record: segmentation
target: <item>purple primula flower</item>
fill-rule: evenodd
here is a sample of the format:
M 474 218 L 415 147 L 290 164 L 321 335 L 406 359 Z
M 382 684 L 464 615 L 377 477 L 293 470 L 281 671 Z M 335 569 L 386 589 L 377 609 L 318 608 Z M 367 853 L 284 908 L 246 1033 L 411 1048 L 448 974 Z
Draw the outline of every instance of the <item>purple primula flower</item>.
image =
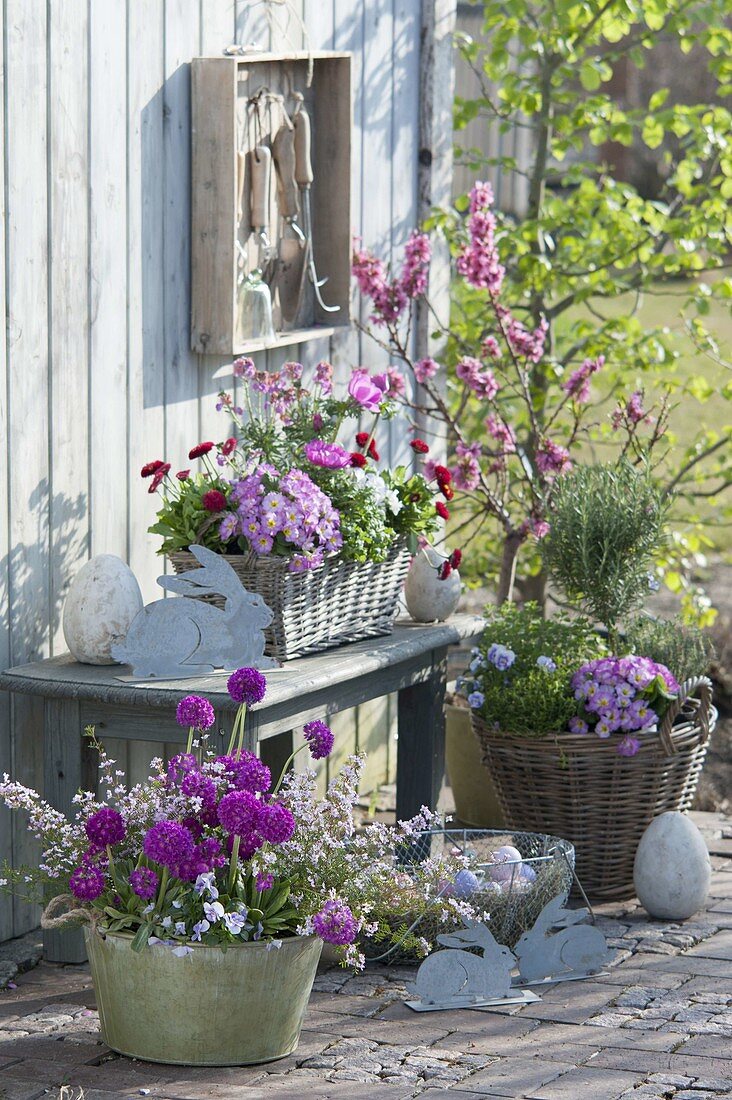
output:
M 296 826 L 295 819 L 291 811 L 283 803 L 275 802 L 263 806 L 259 829 L 262 837 L 273 844 L 282 844 L 292 837 Z
M 103 806 L 88 818 L 85 824 L 85 830 L 92 844 L 102 848 L 120 843 L 125 838 L 126 832 L 124 820 L 121 814 L 111 807 Z
M 324 759 L 331 753 L 334 743 L 334 736 L 332 731 L 322 720 L 315 720 L 306 724 L 303 728 L 303 732 L 305 739 L 308 743 L 312 759 Z
M 337 443 L 330 443 L 317 439 L 308 442 L 304 448 L 304 453 L 309 462 L 319 467 L 330 469 L 343 469 L 351 464 L 351 454 Z
M 191 771 L 184 776 L 180 788 L 182 793 L 188 797 L 201 799 L 203 807 L 214 807 L 217 800 L 217 787 L 211 778 L 199 772 Z
M 234 790 L 224 796 L 218 806 L 218 817 L 221 824 L 228 833 L 241 836 L 255 832 L 258 828 L 264 807 L 252 792 L 241 790 Z
M 69 878 L 69 887 L 71 892 L 78 900 L 90 902 L 95 900 L 104 892 L 105 884 L 105 877 L 100 868 L 90 863 L 86 863 L 76 868 Z
M 255 668 L 239 668 L 229 677 L 227 683 L 227 689 L 232 699 L 237 703 L 251 706 L 261 701 L 264 697 L 266 690 L 266 677 Z
M 470 693 L 467 697 L 467 701 L 470 707 L 474 709 L 477 709 L 483 706 L 485 699 L 483 692 L 476 690 Z
M 254 793 L 268 791 L 271 785 L 271 773 L 269 767 L 262 762 L 255 754 L 246 750 L 241 750 L 237 756 L 225 755 L 216 757 L 216 763 L 222 766 L 221 775 L 236 789 L 250 791 Z
M 171 873 L 176 874 L 178 868 L 193 857 L 195 849 L 194 839 L 190 831 L 178 822 L 167 820 L 163 820 L 152 826 L 145 835 L 143 842 L 143 851 L 148 858 L 168 869 Z
M 595 726 L 595 732 L 600 738 L 604 739 L 608 738 L 613 731 L 609 723 L 604 719 L 600 719 Z
M 256 878 L 256 888 L 258 892 L 263 892 L 271 889 L 274 884 L 274 875 L 270 873 L 260 873 Z
M 619 744 L 617 750 L 620 755 L 628 757 L 636 755 L 641 746 L 641 742 L 637 739 L 627 734 Z
M 588 723 L 578 716 L 573 716 L 569 721 L 569 728 L 571 732 L 581 735 L 587 734 L 589 728 Z
M 214 709 L 208 700 L 200 696 L 191 695 L 181 699 L 177 706 L 176 715 L 179 725 L 204 731 L 210 728 L 214 724 L 215 718 Z
M 229 513 L 223 517 L 219 525 L 218 531 L 221 541 L 227 542 L 234 538 L 238 532 L 239 521 L 236 515 Z
M 129 879 L 130 885 L 134 893 L 145 900 L 150 900 L 155 897 L 159 884 L 158 876 L 154 870 L 146 867 L 142 867 L 134 870 L 130 873 Z
M 326 942 L 339 946 L 344 946 L 354 942 L 358 932 L 358 925 L 349 907 L 339 900 L 332 899 L 328 901 L 314 917 L 312 922 L 315 933 Z

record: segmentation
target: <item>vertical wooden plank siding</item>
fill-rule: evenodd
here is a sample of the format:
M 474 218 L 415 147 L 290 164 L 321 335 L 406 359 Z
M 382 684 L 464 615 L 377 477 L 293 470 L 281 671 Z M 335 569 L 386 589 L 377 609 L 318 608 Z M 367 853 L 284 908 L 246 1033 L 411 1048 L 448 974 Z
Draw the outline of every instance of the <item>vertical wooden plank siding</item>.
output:
M 201 54 L 217 55 L 230 42 L 257 42 L 262 49 L 331 48 L 353 51 L 353 232 L 386 253 L 402 242 L 419 215 L 416 172 L 421 0 L 292 0 L 308 32 L 280 5 L 273 6 L 274 36 L 262 0 L 63 0 L 4 0 L 0 119 L 4 169 L 0 184 L 0 299 L 7 323 L 0 351 L 0 482 L 6 497 L 0 524 L 0 664 L 4 667 L 64 650 L 61 616 L 67 586 L 88 553 L 113 552 L 129 561 L 148 600 L 160 594 L 154 580 L 165 568 L 148 531 L 158 503 L 138 477 L 144 461 L 160 457 L 185 467 L 189 447 L 200 438 L 223 439 L 228 424 L 215 413 L 215 393 L 232 382 L 223 359 L 195 355 L 190 349 L 190 60 Z M 0 696 L 0 769 L 40 788 L 43 781 L 43 704 Z M 352 365 L 383 366 L 384 357 L 354 330 L 335 339 L 256 358 L 273 369 L 287 358 L 302 358 L 308 370 L 322 357 L 332 358 L 342 379 Z M 360 733 L 364 747 L 383 745 L 384 714 L 372 709 L 339 717 L 339 746 L 350 752 Z M 25 824 L 0 809 L 0 857 L 28 863 L 35 855 Z M 0 941 L 34 926 L 36 913 L 0 897 Z M 120 764 L 139 776 L 151 748 L 141 741 L 124 753 Z M 406 454 L 398 429 L 391 437 L 391 458 Z M 384 765 L 374 761 L 373 779 L 381 778 Z
M 6 70 L 7 240 L 8 406 L 9 476 L 9 564 L 10 660 L 15 663 L 47 655 L 50 631 L 49 538 L 48 236 L 47 47 L 46 6 L 10 0 L 6 5 Z M 40 780 L 42 711 L 35 701 L 14 697 L 11 710 L 14 735 L 11 745 L 11 770 L 18 779 L 33 786 Z M 32 862 L 35 853 L 24 822 L 15 815 L 12 830 L 13 860 L 19 864 Z M 13 902 L 13 931 L 23 932 L 35 923 L 34 914 L 23 903 Z
M 127 37 L 125 0 L 108 0 L 103 4 L 90 4 L 89 77 L 92 88 L 116 90 L 114 96 L 95 94 L 90 98 L 90 205 L 89 220 L 90 242 L 89 298 L 91 314 L 90 351 L 90 482 L 91 552 L 127 555 L 127 503 L 129 488 L 129 461 L 127 447 L 127 318 L 125 305 L 127 296 Z
M 7 207 L 5 182 L 7 166 L 5 139 L 5 48 L 5 17 L 0 19 L 0 136 L 3 152 L 0 180 L 0 319 L 2 323 L 0 343 L 0 486 L 6 493 L 0 522 L 0 660 L 5 668 L 10 662 L 9 556 L 8 503 L 9 415 L 7 396 L 8 383 L 6 346 L 7 338 L 6 266 L 6 217 Z M 10 699 L 7 693 L 0 691 L 0 774 L 10 772 L 12 765 L 10 731 Z M 12 832 L 11 813 L 0 806 L 0 860 L 10 860 L 12 856 Z M 0 942 L 13 934 L 12 908 L 10 901 L 0 901 Z
M 127 54 L 135 60 L 130 69 L 127 102 L 127 170 L 130 183 L 127 196 L 127 258 L 128 448 L 128 561 L 140 582 L 146 602 L 160 597 L 155 579 L 163 570 L 163 560 L 156 555 L 157 546 L 146 530 L 153 523 L 159 501 L 157 495 L 150 495 L 138 472 L 147 461 L 164 457 L 164 298 L 163 249 L 164 173 L 163 160 L 164 0 L 148 0 L 144 5 L 132 4 L 128 7 Z
M 88 0 L 68 0 L 63 4 L 49 5 L 49 156 L 49 223 L 50 227 L 49 270 L 49 349 L 53 368 L 49 376 L 51 468 L 50 473 L 50 526 L 53 543 L 50 562 L 52 653 L 66 650 L 61 627 L 62 608 L 69 582 L 88 554 L 88 511 L 89 491 L 87 434 L 79 420 L 88 407 L 89 379 L 89 317 L 86 292 L 89 264 L 88 202 L 89 194 L 88 130 Z

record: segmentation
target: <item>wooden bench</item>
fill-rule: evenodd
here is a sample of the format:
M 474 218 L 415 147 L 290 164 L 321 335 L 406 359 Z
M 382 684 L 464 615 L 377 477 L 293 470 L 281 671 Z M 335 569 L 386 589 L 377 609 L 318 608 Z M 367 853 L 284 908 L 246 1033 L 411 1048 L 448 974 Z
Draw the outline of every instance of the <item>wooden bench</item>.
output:
M 288 662 L 282 669 L 269 672 L 266 698 L 248 715 L 245 747 L 256 751 L 259 743 L 276 738 L 267 757 L 275 766 L 289 755 L 293 730 L 314 718 L 322 718 L 397 691 L 398 695 L 397 816 L 409 818 L 424 805 L 435 807 L 444 773 L 444 724 L 443 711 L 448 647 L 477 636 L 483 620 L 474 615 L 456 615 L 446 623 L 433 625 L 398 622 L 392 634 Z M 184 694 L 201 694 L 209 698 L 216 711 L 218 727 L 229 733 L 236 706 L 227 694 L 225 674 L 186 680 L 135 680 L 125 677 L 125 667 L 83 665 L 66 655 L 14 668 L 0 675 L 0 688 L 44 698 L 44 795 L 52 805 L 70 814 L 74 795 L 80 787 L 96 789 L 95 759 L 82 734 L 86 725 L 95 725 L 101 738 L 184 744 L 188 733 L 175 723 L 175 705 Z M 75 931 L 45 934 L 47 958 L 61 962 L 79 962 L 85 958 L 81 934 Z

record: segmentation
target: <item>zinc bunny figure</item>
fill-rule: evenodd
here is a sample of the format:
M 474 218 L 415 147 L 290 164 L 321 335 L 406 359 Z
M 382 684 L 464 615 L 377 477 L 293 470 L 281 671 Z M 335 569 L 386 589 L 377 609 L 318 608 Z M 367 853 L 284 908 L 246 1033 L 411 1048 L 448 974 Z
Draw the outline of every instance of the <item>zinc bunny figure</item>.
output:
M 519 963 L 520 981 L 524 983 L 564 977 L 568 975 L 584 976 L 600 971 L 609 959 L 610 955 L 604 936 L 597 928 L 591 925 L 576 926 L 588 916 L 588 909 L 568 910 L 564 908 L 564 898 L 560 895 L 548 903 L 539 915 L 532 929 L 520 937 L 515 948 Z
M 132 665 L 135 676 L 173 678 L 208 674 L 217 668 L 232 669 L 243 666 L 269 668 L 276 666 L 276 661 L 264 656 L 264 628 L 273 620 L 272 612 L 257 593 L 248 593 L 225 558 L 202 546 L 192 545 L 190 550 L 201 566 L 178 575 L 162 575 L 157 582 L 163 589 L 187 597 L 219 595 L 225 598 L 224 609 L 199 599 L 162 599 L 145 606 L 134 619 L 123 642 L 114 647 L 112 655 L 118 660 Z
M 475 920 L 464 919 L 465 927 L 437 936 L 438 942 L 451 950 L 433 952 L 420 966 L 414 984 L 407 987 L 409 993 L 418 995 L 423 1004 L 439 1004 L 445 1007 L 456 1007 L 482 1001 L 502 999 L 509 995 L 511 984 L 511 973 L 516 959 L 507 947 L 499 945 L 485 924 Z M 463 949 L 476 947 L 482 949 L 482 957 Z

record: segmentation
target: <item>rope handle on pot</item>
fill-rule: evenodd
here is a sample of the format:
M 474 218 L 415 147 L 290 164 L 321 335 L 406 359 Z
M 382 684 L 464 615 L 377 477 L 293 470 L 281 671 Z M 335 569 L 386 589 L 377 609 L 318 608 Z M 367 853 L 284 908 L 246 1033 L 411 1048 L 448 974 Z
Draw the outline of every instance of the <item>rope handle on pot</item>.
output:
M 712 695 L 712 682 L 706 677 L 692 677 L 681 683 L 678 695 L 671 703 L 659 728 L 659 738 L 667 755 L 673 755 L 678 751 L 672 736 L 673 723 L 690 697 L 698 692 L 699 696 L 699 708 L 695 720 L 699 725 L 702 736 L 702 743 L 706 743 L 709 737 L 710 729 L 710 714 Z

